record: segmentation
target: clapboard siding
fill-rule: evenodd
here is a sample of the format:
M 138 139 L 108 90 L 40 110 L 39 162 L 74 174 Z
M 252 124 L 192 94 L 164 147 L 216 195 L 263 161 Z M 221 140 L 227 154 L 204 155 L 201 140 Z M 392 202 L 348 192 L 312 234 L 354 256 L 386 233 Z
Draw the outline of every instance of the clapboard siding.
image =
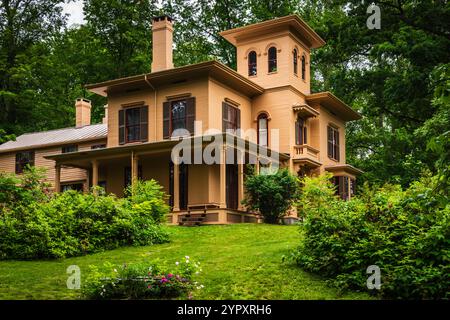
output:
M 53 184 L 55 176 L 55 164 L 53 160 L 49 160 L 43 157 L 51 155 L 60 154 L 62 146 L 53 147 L 38 149 L 35 150 L 35 166 L 41 168 L 47 169 L 45 181 Z M 61 183 L 80 181 L 86 181 L 87 175 L 85 170 L 76 168 L 62 168 L 61 173 Z M 0 171 L 4 172 L 13 173 L 15 172 L 15 152 L 11 153 L 0 154 Z M 84 142 L 78 145 L 78 150 L 83 151 L 90 150 L 92 145 L 107 143 L 105 139 L 88 142 Z

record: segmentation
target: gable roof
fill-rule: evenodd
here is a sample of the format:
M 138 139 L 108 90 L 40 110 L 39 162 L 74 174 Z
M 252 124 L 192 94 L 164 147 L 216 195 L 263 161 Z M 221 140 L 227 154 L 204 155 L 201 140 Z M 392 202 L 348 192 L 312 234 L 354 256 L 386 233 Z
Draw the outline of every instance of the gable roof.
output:
M 266 35 L 275 31 L 282 30 L 289 30 L 311 48 L 319 48 L 325 45 L 325 41 L 304 21 L 297 15 L 294 14 L 245 26 L 220 32 L 219 34 L 236 47 L 239 40 L 243 40 L 261 35 Z
M 238 91 L 245 94 L 250 97 L 264 93 L 264 88 L 243 76 L 227 66 L 216 60 L 203 62 L 154 72 L 107 81 L 95 84 L 89 84 L 84 87 L 92 92 L 102 96 L 107 96 L 108 92 L 116 90 L 136 88 L 141 88 L 149 87 L 153 89 L 158 86 L 181 82 L 199 76 L 210 76 Z
M 107 124 L 96 124 L 76 128 L 78 127 L 65 128 L 40 132 L 22 134 L 13 141 L 9 141 L 0 145 L 0 153 L 45 147 L 85 141 L 88 141 L 106 138 L 107 136 Z

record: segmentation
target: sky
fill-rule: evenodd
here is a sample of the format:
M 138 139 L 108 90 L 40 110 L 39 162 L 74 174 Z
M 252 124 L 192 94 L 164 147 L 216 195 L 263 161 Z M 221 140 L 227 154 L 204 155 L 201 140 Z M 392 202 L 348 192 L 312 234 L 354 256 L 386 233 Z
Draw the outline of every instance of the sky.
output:
M 74 24 L 82 24 L 86 21 L 84 21 L 83 7 L 82 0 L 77 0 L 74 2 L 66 3 L 62 5 L 63 9 L 63 13 L 66 13 L 70 15 L 68 18 L 68 26 L 70 26 Z

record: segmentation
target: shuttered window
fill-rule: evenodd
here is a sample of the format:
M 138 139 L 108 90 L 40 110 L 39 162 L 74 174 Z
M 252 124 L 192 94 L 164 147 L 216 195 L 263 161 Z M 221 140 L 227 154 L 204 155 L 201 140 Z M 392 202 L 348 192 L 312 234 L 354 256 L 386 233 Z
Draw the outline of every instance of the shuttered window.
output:
M 148 106 L 142 106 L 140 107 L 136 107 L 119 110 L 119 144 L 143 141 L 142 142 L 148 141 Z
M 163 103 L 163 135 L 164 139 L 167 139 L 175 133 L 177 135 L 175 131 L 180 129 L 184 129 L 188 131 L 192 136 L 194 133 L 195 111 L 195 97 L 185 99 L 170 101 Z M 180 134 L 184 131 L 178 131 Z
M 339 139 L 339 130 L 333 127 L 329 126 L 327 128 L 327 149 L 328 157 L 335 160 L 339 161 L 340 160 Z
M 296 144 L 299 145 L 307 144 L 307 128 L 303 119 L 299 117 L 296 122 L 295 125 L 295 132 Z
M 333 182 L 336 187 L 336 193 L 340 198 L 344 200 L 348 200 L 349 198 L 349 186 L 350 188 L 350 192 L 352 192 L 351 186 L 354 182 L 354 180 L 346 176 L 336 176 L 334 177 L 333 178 Z
M 35 155 L 34 151 L 26 151 L 24 152 L 20 152 L 16 154 L 15 171 L 16 174 L 22 174 L 24 170 L 27 165 L 30 166 L 34 166 L 35 160 Z
M 240 129 L 240 109 L 233 106 L 223 101 L 222 106 L 222 131 L 224 132 L 228 132 L 234 134 L 236 134 L 236 130 Z

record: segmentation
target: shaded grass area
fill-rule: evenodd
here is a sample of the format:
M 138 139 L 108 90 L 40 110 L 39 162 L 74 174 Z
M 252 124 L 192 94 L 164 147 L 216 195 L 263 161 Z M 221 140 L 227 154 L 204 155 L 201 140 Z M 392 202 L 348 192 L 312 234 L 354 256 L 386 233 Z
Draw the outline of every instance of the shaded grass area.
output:
M 67 278 L 66 269 L 69 265 L 77 265 L 81 268 L 83 282 L 83 272 L 88 272 L 88 265 L 101 265 L 107 261 L 117 264 L 142 262 L 157 260 L 173 263 L 179 261 L 187 255 L 201 263 L 203 271 L 196 279 L 206 287 L 194 293 L 194 299 L 368 299 L 368 295 L 364 293 L 347 293 L 342 295 L 334 288 L 328 287 L 323 279 L 303 271 L 294 265 L 282 262 L 282 256 L 290 249 L 295 248 L 300 240 L 297 227 L 259 224 L 237 224 L 233 225 L 209 226 L 187 228 L 175 226 L 167 227 L 170 234 L 171 243 L 142 247 L 127 247 L 81 257 L 52 261 L 0 261 L 0 299 L 77 299 L 80 291 L 67 289 L 66 282 Z

